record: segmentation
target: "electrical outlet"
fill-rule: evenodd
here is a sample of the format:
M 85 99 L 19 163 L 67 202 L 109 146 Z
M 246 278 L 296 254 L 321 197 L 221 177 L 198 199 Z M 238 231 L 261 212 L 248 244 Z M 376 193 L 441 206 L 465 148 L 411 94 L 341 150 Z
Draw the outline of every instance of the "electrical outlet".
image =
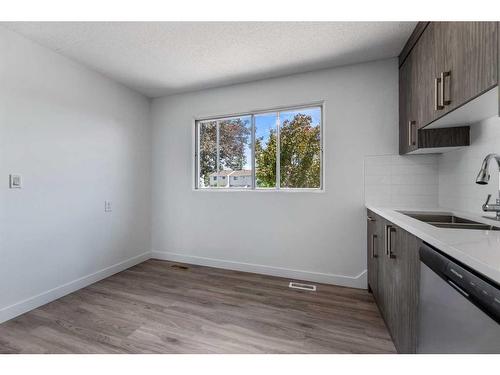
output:
M 112 212 L 112 205 L 111 201 L 105 201 L 104 204 L 104 212 Z
M 12 189 L 20 189 L 22 186 L 22 182 L 21 175 L 17 174 L 10 174 L 9 177 L 9 188 Z

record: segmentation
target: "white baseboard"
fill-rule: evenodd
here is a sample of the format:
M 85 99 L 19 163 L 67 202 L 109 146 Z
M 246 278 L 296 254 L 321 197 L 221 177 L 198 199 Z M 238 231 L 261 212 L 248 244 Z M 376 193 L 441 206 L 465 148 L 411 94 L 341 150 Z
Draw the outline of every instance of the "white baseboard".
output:
M 129 268 L 146 260 L 150 259 L 151 254 L 149 251 L 100 270 L 91 274 L 72 281 L 24 300 L 11 305 L 4 308 L 0 309 L 0 323 L 4 322 L 38 307 L 55 300 L 75 291 Z
M 339 275 L 335 274 L 315 272 L 270 266 L 217 259 L 167 252 L 152 251 L 151 257 L 155 259 L 165 260 L 213 267 L 255 273 L 283 277 L 291 279 L 337 285 L 363 289 L 367 288 L 367 270 L 363 270 L 360 274 L 353 276 Z

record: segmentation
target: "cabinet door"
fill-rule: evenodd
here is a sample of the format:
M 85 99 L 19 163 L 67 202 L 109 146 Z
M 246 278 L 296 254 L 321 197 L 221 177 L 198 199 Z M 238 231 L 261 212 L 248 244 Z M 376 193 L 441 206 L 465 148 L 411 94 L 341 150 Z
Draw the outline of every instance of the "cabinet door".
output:
M 375 300 L 378 300 L 378 275 L 379 269 L 378 265 L 379 249 L 379 235 L 377 229 L 377 221 L 380 219 L 375 215 L 372 212 L 368 211 L 367 220 L 367 261 L 368 283 L 369 288 L 372 292 Z
M 496 22 L 435 22 L 434 26 L 438 40 L 437 44 L 438 50 L 436 54 L 438 66 L 438 76 L 441 80 L 440 95 L 440 104 L 444 104 L 441 116 L 473 99 L 498 84 L 498 26 Z
M 437 57 L 438 45 L 437 41 L 438 37 L 437 30 L 434 23 L 431 22 L 424 31 L 413 50 L 414 56 L 414 64 L 416 65 L 414 79 L 415 94 L 418 98 L 418 101 L 415 101 L 417 107 L 416 114 L 418 121 L 417 127 L 421 128 L 428 124 L 440 116 L 442 112 L 436 105 L 438 92 L 436 87 L 438 74 L 438 61 Z
M 376 230 L 383 234 L 383 251 L 379 251 L 378 266 L 378 294 L 377 303 L 396 347 L 399 353 L 416 353 L 419 275 L 420 264 L 418 254 L 418 250 L 420 243 L 419 239 L 386 220 L 381 218 L 377 220 Z
M 384 227 L 388 222 L 381 217 L 377 216 L 376 218 L 377 220 L 375 224 L 376 232 L 379 238 L 379 249 L 378 266 L 377 289 L 377 304 L 382 316 L 386 322 L 386 325 L 388 325 L 386 318 L 386 312 L 387 308 L 386 305 L 388 289 L 390 282 L 388 273 L 389 271 L 385 253 L 385 242 L 386 240 Z
M 393 284 L 394 302 L 393 300 L 395 310 L 390 330 L 397 349 L 399 353 L 415 353 L 417 342 L 417 325 L 418 303 L 419 277 L 420 263 L 418 253 L 420 242 L 418 238 L 398 227 L 394 235 L 394 239 L 392 245 L 392 280 Z
M 397 309 L 395 296 L 394 279 L 394 273 L 393 260 L 388 252 L 391 241 L 394 242 L 396 227 L 387 220 L 383 219 L 378 221 L 377 229 L 381 234 L 382 242 L 383 246 L 380 252 L 379 263 L 378 283 L 379 307 L 385 322 L 394 340 L 393 329 L 396 321 Z
M 415 102 L 418 100 L 418 96 L 415 90 L 416 76 L 416 65 L 414 61 L 414 54 L 411 52 L 399 70 L 399 151 L 402 155 L 417 149 L 417 129 L 418 123 L 417 114 L 418 104 Z

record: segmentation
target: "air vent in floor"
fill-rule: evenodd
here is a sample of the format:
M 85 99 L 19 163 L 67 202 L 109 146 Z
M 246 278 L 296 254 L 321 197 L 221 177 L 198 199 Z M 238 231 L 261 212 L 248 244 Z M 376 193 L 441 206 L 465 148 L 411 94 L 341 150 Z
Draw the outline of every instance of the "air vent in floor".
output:
M 302 290 L 311 291 L 316 291 L 316 285 L 299 283 L 295 282 L 290 282 L 289 287 L 289 288 Z

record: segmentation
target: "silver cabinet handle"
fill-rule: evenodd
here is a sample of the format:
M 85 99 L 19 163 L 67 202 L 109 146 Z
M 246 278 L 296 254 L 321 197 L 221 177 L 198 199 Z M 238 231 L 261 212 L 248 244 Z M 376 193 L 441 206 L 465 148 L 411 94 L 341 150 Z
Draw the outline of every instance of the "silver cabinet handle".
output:
M 446 81 L 445 78 L 449 76 L 451 80 L 451 71 L 446 71 L 448 72 L 442 72 L 440 76 L 440 80 L 441 84 L 440 89 L 440 104 L 441 108 L 445 108 L 443 107 L 451 104 L 451 98 L 447 100 L 445 98 L 445 86 Z
M 409 147 L 416 145 L 416 142 L 413 137 L 413 126 L 416 125 L 416 121 L 411 121 L 411 119 L 408 123 L 408 146 L 411 146 Z
M 386 254 L 389 258 L 393 259 L 397 257 L 396 256 L 393 252 L 392 249 L 392 241 L 391 234 L 392 232 L 396 232 L 396 229 L 391 225 L 387 225 L 385 226 L 386 234 L 386 239 L 385 243 L 386 247 Z
M 385 251 L 386 255 L 388 255 L 389 243 L 389 230 L 391 226 L 389 225 L 385 225 Z
M 375 234 L 372 235 L 372 239 L 371 248 L 372 258 L 378 258 L 378 254 L 376 254 L 375 249 L 376 240 L 378 236 Z
M 435 111 L 437 111 L 443 109 L 443 107 L 440 103 L 440 90 L 441 78 L 439 77 L 434 79 L 434 85 L 435 97 L 434 95 L 435 103 Z

